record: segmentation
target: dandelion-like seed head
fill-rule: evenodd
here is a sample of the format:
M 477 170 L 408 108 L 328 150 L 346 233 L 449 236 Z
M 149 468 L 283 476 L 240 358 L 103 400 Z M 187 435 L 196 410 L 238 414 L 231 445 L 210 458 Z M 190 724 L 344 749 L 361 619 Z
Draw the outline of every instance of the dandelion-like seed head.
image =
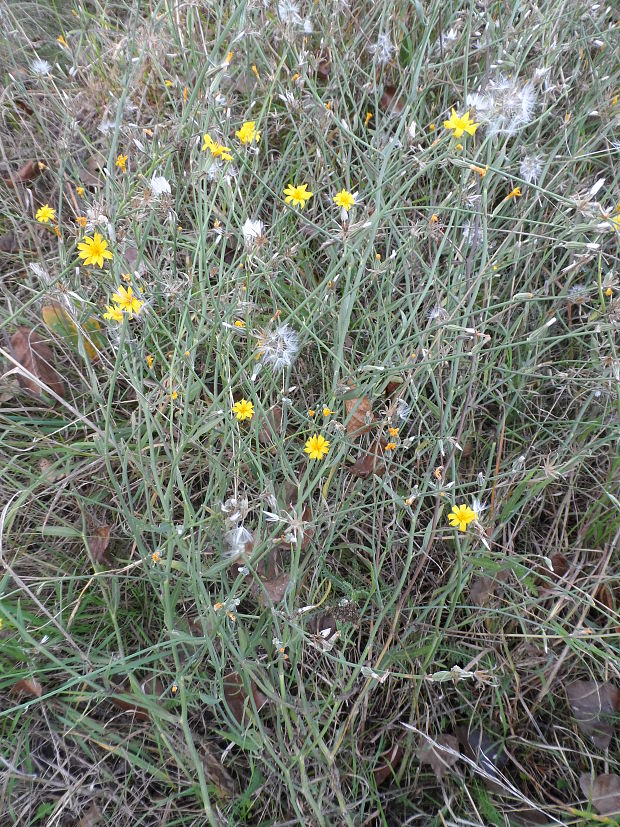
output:
M 464 240 L 467 245 L 476 245 L 482 240 L 482 233 L 480 225 L 476 226 L 475 222 L 468 219 L 463 223 L 463 236 Z
M 376 43 L 370 47 L 369 51 L 374 54 L 377 62 L 381 65 L 385 65 L 391 62 L 395 52 L 396 48 L 392 42 L 390 36 L 386 33 L 381 33 L 377 39 Z
M 247 218 L 243 225 L 242 230 L 245 245 L 248 250 L 251 250 L 260 245 L 264 239 L 264 223 L 259 219 L 253 219 Z
M 282 370 L 291 366 L 299 350 L 299 340 L 297 332 L 288 324 L 283 324 L 272 330 L 263 330 L 258 333 L 258 343 L 257 354 L 262 363 L 271 366 L 274 371 Z
M 543 157 L 540 155 L 526 155 L 521 161 L 519 169 L 520 176 L 529 184 L 536 183 L 542 174 L 543 166 Z
M 156 198 L 166 194 L 171 194 L 171 187 L 169 182 L 164 176 L 158 175 L 153 175 L 150 181 L 149 186 L 152 195 Z
M 412 410 L 412 406 L 403 399 L 399 399 L 396 405 L 396 416 L 402 421 L 406 421 L 410 417 Z
M 278 13 L 282 23 L 290 25 L 302 25 L 303 21 L 299 11 L 299 7 L 297 3 L 293 2 L 293 0 L 281 0 L 278 4 Z
M 35 74 L 42 76 L 47 76 L 50 74 L 52 67 L 50 63 L 46 60 L 40 58 L 36 58 L 31 65 L 31 71 Z
M 428 310 L 427 314 L 427 318 L 432 321 L 444 321 L 448 319 L 449 315 L 445 309 L 439 304 L 435 304 L 433 307 Z
M 227 531 L 224 538 L 227 547 L 223 555 L 225 559 L 235 559 L 249 552 L 254 539 L 252 533 L 246 529 L 242 525 Z
M 568 292 L 568 299 L 570 303 L 577 305 L 581 305 L 587 300 L 588 296 L 588 290 L 586 286 L 582 284 L 577 284 L 572 286 Z
M 531 82 L 522 82 L 518 77 L 510 78 L 501 74 L 489 81 L 483 92 L 467 95 L 467 105 L 475 109 L 476 117 L 486 124 L 491 135 L 503 134 L 508 135 L 513 135 L 531 121 L 536 104 L 536 94 L 534 86 Z

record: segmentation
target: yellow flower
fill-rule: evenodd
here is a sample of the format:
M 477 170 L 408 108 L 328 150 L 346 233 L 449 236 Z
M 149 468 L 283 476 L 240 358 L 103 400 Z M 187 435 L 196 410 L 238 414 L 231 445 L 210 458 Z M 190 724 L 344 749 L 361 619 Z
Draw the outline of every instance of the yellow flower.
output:
M 209 150 L 213 158 L 220 158 L 223 160 L 228 161 L 232 160 L 232 156 L 230 153 L 230 148 L 216 142 L 210 137 L 209 133 L 205 133 L 203 140 L 202 151 Z
M 107 242 L 99 233 L 95 232 L 93 237 L 86 236 L 82 242 L 78 243 L 79 257 L 84 259 L 84 265 L 98 265 L 101 269 L 104 265 L 104 259 L 112 259 L 112 254 L 107 248 Z
M 396 443 L 394 442 L 388 442 L 385 447 L 385 451 L 392 451 L 396 449 Z
M 470 169 L 474 172 L 478 174 L 481 178 L 485 176 L 487 173 L 489 168 L 488 163 L 485 167 L 481 167 L 476 165 L 470 165 Z
M 123 312 L 121 308 L 115 305 L 110 305 L 106 306 L 106 312 L 103 317 L 104 319 L 121 323 L 123 319 Z
M 355 196 L 350 192 L 345 189 L 340 190 L 333 198 L 335 204 L 348 212 L 355 203 Z
M 87 219 L 85 216 L 77 216 L 75 219 L 76 224 L 77 224 L 83 228 L 85 228 L 86 227 Z
M 235 133 L 237 138 L 244 144 L 251 144 L 254 140 L 257 144 L 260 139 L 260 131 L 255 129 L 255 121 L 247 121 L 243 123 L 241 128 Z
M 68 44 L 62 34 L 58 36 L 57 41 L 61 46 L 68 48 Z
M 237 319 L 234 323 L 234 326 L 238 328 L 245 328 L 245 322 L 242 320 Z
M 439 219 L 438 215 L 434 213 L 433 213 L 429 221 L 430 225 L 434 225 L 438 223 Z
M 156 551 L 152 553 L 151 557 L 153 564 L 157 564 L 162 561 L 161 560 L 161 553 L 158 551 Z
M 80 197 L 84 195 L 85 191 L 85 188 L 81 185 L 76 187 L 76 191 L 77 193 Z
M 311 419 L 312 418 L 314 417 L 316 412 L 315 411 L 314 409 L 309 409 L 308 411 L 308 415 Z
M 123 311 L 129 314 L 130 318 L 133 317 L 133 313 L 139 314 L 144 302 L 138 299 L 134 294 L 131 286 L 124 288 L 123 286 L 119 286 L 116 293 L 112 294 L 112 299 L 119 307 Z
M 45 204 L 37 210 L 35 217 L 38 222 L 43 223 L 47 223 L 55 219 L 55 209 L 50 207 L 49 205 Z
M 370 121 L 373 117 L 373 113 L 372 113 L 368 111 L 365 116 L 365 121 L 364 125 L 367 127 Z
M 254 407 L 252 402 L 245 399 L 241 399 L 232 406 L 232 410 L 236 417 L 240 421 L 247 420 L 251 420 L 254 414 Z
M 128 155 L 119 154 L 115 162 L 115 166 L 119 168 L 122 172 L 126 173 L 126 164 L 128 159 Z
M 505 200 L 509 200 L 513 198 L 521 197 L 522 193 L 521 189 L 520 187 L 516 187 L 511 190 L 511 192 L 507 195 Z
M 448 130 L 452 130 L 455 138 L 459 138 L 465 133 L 473 136 L 474 135 L 479 124 L 474 122 L 471 118 L 468 111 L 462 116 L 457 115 L 456 110 L 452 108 L 450 118 L 444 122 L 444 128 Z
M 469 524 L 470 523 L 477 519 L 477 514 L 466 505 L 462 505 L 458 506 L 454 505 L 448 517 L 451 527 L 457 527 L 462 532 L 464 532 Z
M 329 441 L 325 440 L 322 435 L 314 434 L 305 444 L 304 452 L 308 454 L 310 459 L 322 460 L 327 455 L 329 448 Z
M 327 417 L 331 415 L 332 413 L 331 409 L 327 406 L 323 408 L 322 413 L 324 417 Z
M 154 361 L 154 357 L 150 354 L 146 356 L 145 360 L 150 370 L 153 366 Z
M 389 433 L 390 437 L 397 437 L 399 433 L 399 428 L 394 427 L 390 427 L 389 429 Z
M 620 201 L 616 207 L 615 214 L 611 216 L 611 221 L 615 228 L 620 231 Z
M 293 184 L 289 184 L 284 190 L 285 200 L 286 203 L 303 208 L 308 200 L 313 196 L 313 193 L 307 190 L 307 184 L 302 184 L 295 186 Z

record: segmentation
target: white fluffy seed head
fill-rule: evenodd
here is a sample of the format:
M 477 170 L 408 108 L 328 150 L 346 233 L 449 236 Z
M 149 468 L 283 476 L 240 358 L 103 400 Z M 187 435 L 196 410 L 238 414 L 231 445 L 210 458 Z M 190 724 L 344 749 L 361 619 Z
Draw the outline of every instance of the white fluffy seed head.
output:
M 287 324 L 283 324 L 272 330 L 264 330 L 259 332 L 257 353 L 262 363 L 271 366 L 275 372 L 291 366 L 299 350 L 299 341 L 297 332 Z
M 534 86 L 531 82 L 521 82 L 518 77 L 509 78 L 505 75 L 501 74 L 489 81 L 486 88 L 482 91 L 469 94 L 466 99 L 467 105 L 475 110 L 476 118 L 486 124 L 490 135 L 513 135 L 529 123 L 532 119 L 536 103 L 536 94 Z

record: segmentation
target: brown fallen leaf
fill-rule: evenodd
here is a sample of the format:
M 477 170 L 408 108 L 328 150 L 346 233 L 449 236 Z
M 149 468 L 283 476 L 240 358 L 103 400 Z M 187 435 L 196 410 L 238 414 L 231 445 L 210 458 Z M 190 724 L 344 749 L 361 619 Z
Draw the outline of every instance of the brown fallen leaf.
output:
M 371 403 L 367 396 L 360 397 L 362 398 L 345 399 L 345 409 L 347 418 L 346 429 L 348 434 L 360 435 L 370 429 L 373 418 L 371 407 Z
M 1 236 L 0 237 L 0 252 L 9 253 L 14 253 L 18 252 L 20 248 L 15 233 L 11 231 L 9 231 Z
M 279 435 L 281 436 L 283 411 L 281 406 L 276 404 L 266 412 L 262 419 L 258 434 L 259 441 L 264 445 L 272 446 Z
M 245 716 L 246 706 L 246 700 L 251 708 L 248 694 L 244 686 L 242 678 L 237 672 L 232 672 L 223 677 L 224 697 L 229 709 L 239 724 L 243 725 Z M 253 698 L 258 711 L 264 706 L 268 699 L 252 681 L 251 688 Z
M 613 816 L 620 813 L 620 776 L 612 774 L 601 774 L 597 776 L 592 780 L 589 773 L 585 773 L 580 776 L 579 781 L 581 789 L 584 795 L 591 802 L 593 807 L 603 816 Z
M 555 552 L 550 558 L 552 569 L 551 571 L 547 565 L 541 564 L 537 569 L 538 577 L 536 581 L 537 587 L 543 591 L 552 589 L 556 583 L 564 577 L 569 570 L 570 564 L 565 555 L 560 552 Z
M 18 183 L 26 183 L 36 178 L 45 167 L 45 164 L 36 160 L 29 160 L 18 169 L 14 176 L 10 176 L 4 179 L 4 182 L 7 186 L 12 187 Z
M 15 359 L 28 371 L 39 379 L 60 397 L 65 398 L 64 385 L 60 376 L 52 365 L 53 359 L 52 351 L 36 332 L 25 326 L 20 326 L 11 337 L 11 343 Z M 29 377 L 18 373 L 18 380 L 22 388 L 26 389 L 37 395 L 41 395 L 42 391 L 41 385 Z
M 620 709 L 620 692 L 616 686 L 610 683 L 599 684 L 594 681 L 586 681 L 578 680 L 569 684 L 566 688 L 566 692 L 571 711 L 580 729 L 598 749 L 604 749 L 609 746 L 614 731 L 615 719 Z
M 392 747 L 387 750 L 379 757 L 379 761 L 373 770 L 373 774 L 376 785 L 378 786 L 394 775 L 401 761 L 405 751 L 399 743 L 395 743 Z
M 135 700 L 127 700 L 116 695 L 112 694 L 109 699 L 113 704 L 123 711 L 130 712 L 136 720 L 145 721 L 150 721 L 150 715 L 147 708 L 138 704 Z M 160 678 L 155 675 L 143 681 L 140 686 L 144 694 L 153 696 L 153 700 L 159 700 L 165 690 L 165 686 Z M 131 696 L 131 685 L 129 679 L 125 679 L 119 684 L 113 684 L 112 688 L 114 692 L 122 693 Z
M 469 594 L 471 602 L 475 605 L 482 607 L 487 604 L 494 593 L 494 589 L 495 583 L 493 578 L 484 575 L 475 579 L 471 584 Z
M 22 679 L 18 681 L 12 686 L 11 691 L 18 693 L 24 693 L 37 698 L 41 697 L 43 693 L 43 689 L 39 681 L 35 678 L 29 678 L 27 679 Z
M 104 561 L 108 561 L 106 553 L 110 540 L 110 535 L 111 527 L 108 525 L 103 525 L 93 529 L 87 538 L 88 548 L 95 562 L 100 563 Z
M 393 114 L 401 114 L 405 107 L 406 95 L 395 86 L 391 84 L 386 84 L 380 99 L 380 106 L 385 110 Z
M 382 459 L 387 441 L 383 438 L 378 438 L 373 444 L 368 452 L 359 458 L 348 470 L 353 476 L 357 476 L 361 478 L 366 478 L 374 474 L 381 477 L 385 472 L 386 466 Z
M 102 172 L 106 164 L 106 160 L 102 154 L 92 154 L 87 161 L 86 167 L 81 170 L 78 177 L 82 185 L 96 187 L 101 186 L 102 180 Z
M 83 815 L 77 823 L 75 827 L 97 827 L 101 824 L 103 817 L 99 808 L 95 802 L 92 802 L 90 807 L 87 812 Z
M 421 763 L 429 764 L 433 770 L 438 781 L 441 781 L 446 771 L 458 761 L 458 756 L 452 754 L 444 748 L 447 748 L 457 753 L 460 753 L 458 739 L 451 735 L 438 735 L 434 744 L 426 740 L 424 742 L 418 751 L 417 756 Z
M 509 576 L 509 570 L 501 570 L 493 577 L 482 575 L 474 580 L 470 587 L 470 598 L 473 604 L 481 607 L 485 606 L 489 602 L 490 598 L 496 595 L 499 588 L 501 597 L 501 586 L 505 583 Z
M 330 58 L 328 52 L 324 50 L 321 52 L 317 66 L 317 75 L 320 79 L 324 80 L 328 79 L 331 73 L 331 63 Z
M 218 795 L 224 798 L 239 794 L 239 790 L 235 781 L 227 771 L 222 762 L 222 754 L 214 752 L 211 745 L 202 744 L 199 753 L 207 781 L 217 789 Z
M 291 579 L 289 572 L 285 572 L 269 580 L 262 581 L 261 596 L 262 601 L 265 602 L 264 597 L 266 593 L 272 603 L 279 603 L 283 598 Z
M 500 740 L 492 737 L 484 731 L 480 724 L 471 729 L 465 726 L 460 726 L 455 729 L 465 755 L 472 760 L 489 776 L 493 779 L 499 779 L 498 772 L 506 764 L 507 758 Z

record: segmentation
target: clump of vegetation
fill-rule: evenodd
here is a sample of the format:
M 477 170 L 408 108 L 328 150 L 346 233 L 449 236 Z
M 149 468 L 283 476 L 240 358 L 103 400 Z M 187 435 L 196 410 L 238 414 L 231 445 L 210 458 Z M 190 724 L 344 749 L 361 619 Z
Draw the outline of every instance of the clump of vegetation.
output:
M 610 6 L 577 3 L 350 2 L 346 1 L 14 3 L 0 14 L 1 119 L 2 463 L 0 538 L 0 692 L 2 812 L 19 825 L 130 825 L 593 824 L 620 811 L 618 629 L 620 290 L 617 275 L 620 234 L 618 26 Z

